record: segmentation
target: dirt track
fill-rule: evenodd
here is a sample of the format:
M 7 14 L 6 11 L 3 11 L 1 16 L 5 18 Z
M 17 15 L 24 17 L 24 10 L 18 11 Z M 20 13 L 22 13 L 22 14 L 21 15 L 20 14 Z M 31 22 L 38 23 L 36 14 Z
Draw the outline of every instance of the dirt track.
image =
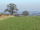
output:
M 0 16 L 0 20 L 3 20 L 11 17 L 15 17 L 13 16 Z

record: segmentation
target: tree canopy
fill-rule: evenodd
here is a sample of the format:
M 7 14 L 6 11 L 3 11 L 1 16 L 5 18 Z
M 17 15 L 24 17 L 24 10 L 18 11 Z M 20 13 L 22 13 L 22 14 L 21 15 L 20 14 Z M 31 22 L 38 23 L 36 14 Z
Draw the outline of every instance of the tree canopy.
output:
M 23 11 L 23 15 L 25 16 L 29 15 L 29 12 L 27 11 Z
M 7 10 L 12 16 L 15 9 L 17 11 L 18 10 L 16 6 L 16 4 L 12 3 L 11 3 L 7 5 L 7 9 L 5 9 L 5 13 Z

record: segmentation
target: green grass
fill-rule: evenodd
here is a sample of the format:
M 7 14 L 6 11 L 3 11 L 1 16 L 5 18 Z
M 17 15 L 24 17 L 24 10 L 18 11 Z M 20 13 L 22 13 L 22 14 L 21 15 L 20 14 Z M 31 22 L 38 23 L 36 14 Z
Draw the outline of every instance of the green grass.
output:
M 40 30 L 40 16 L 28 16 L 24 17 L 15 17 L 11 18 L 1 21 L 0 22 L 0 30 Z

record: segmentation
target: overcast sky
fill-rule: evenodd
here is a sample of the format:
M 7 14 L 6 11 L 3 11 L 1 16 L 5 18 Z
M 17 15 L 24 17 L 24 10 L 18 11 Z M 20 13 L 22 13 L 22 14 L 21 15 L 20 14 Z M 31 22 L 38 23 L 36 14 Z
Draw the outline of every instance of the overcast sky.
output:
M 20 11 L 23 10 L 27 10 L 32 11 L 30 10 L 36 11 L 34 10 L 40 11 L 40 0 L 0 0 L 0 10 L 1 12 L 4 11 L 5 7 L 6 9 L 7 4 L 11 3 L 15 3 L 17 6 L 17 7 Z

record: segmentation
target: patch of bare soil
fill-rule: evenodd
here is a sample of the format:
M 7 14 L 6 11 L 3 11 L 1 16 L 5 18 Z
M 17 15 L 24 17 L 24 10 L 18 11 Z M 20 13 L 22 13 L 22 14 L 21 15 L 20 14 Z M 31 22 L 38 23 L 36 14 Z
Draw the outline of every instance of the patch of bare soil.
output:
M 11 17 L 15 17 L 13 16 L 0 16 L 0 20 L 3 20 Z

